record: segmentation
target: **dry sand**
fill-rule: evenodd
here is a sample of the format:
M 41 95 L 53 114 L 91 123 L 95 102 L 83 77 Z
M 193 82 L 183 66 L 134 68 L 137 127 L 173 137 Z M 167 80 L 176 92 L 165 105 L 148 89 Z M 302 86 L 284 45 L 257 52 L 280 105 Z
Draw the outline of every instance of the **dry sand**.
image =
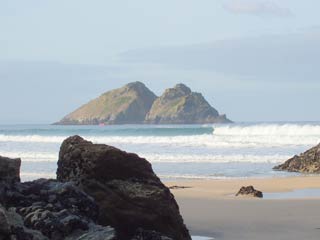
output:
M 180 207 L 181 213 L 188 227 L 193 235 L 201 235 L 213 237 L 217 239 L 240 240 L 249 240 L 253 239 L 264 240 L 270 239 L 281 240 L 292 240 L 299 239 L 308 240 L 320 240 L 320 198 L 288 199 L 277 200 L 238 198 L 233 195 L 243 186 L 252 185 L 257 189 L 263 192 L 285 192 L 297 189 L 316 188 L 320 189 L 320 177 L 291 177 L 289 178 L 251 179 L 223 180 L 179 181 L 165 183 L 169 186 L 187 186 L 192 188 L 174 189 L 172 190 Z

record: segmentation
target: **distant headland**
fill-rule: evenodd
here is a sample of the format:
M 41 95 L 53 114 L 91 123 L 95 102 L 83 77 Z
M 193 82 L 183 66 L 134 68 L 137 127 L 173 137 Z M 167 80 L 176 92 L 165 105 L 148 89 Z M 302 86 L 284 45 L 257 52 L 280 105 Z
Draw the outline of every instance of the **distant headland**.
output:
M 190 88 L 183 84 L 178 84 L 172 88 L 167 89 L 159 98 L 141 82 L 132 82 L 120 88 L 109 91 L 95 99 L 90 101 L 66 116 L 55 124 L 58 125 L 96 125 L 103 124 L 107 125 L 118 124 L 196 124 L 219 123 L 232 123 L 224 114 L 220 115 L 218 111 L 210 105 L 200 93 L 192 92 Z

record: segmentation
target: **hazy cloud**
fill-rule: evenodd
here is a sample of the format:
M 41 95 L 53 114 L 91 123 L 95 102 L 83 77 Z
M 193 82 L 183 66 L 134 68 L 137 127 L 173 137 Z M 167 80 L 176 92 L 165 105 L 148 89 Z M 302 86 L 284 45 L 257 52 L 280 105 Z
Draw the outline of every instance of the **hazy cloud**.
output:
M 307 81 L 312 82 L 319 81 L 320 73 L 318 66 L 320 59 L 320 32 L 315 31 L 292 34 L 274 35 L 267 35 L 259 37 L 224 40 L 203 44 L 184 46 L 171 46 L 128 51 L 121 55 L 122 60 L 134 63 L 150 63 L 163 64 L 170 67 L 188 70 L 192 69 L 212 71 L 217 73 L 242 77 L 252 77 L 258 80 L 279 81 Z
M 269 0 L 229 0 L 225 2 L 224 7 L 226 10 L 232 13 L 239 14 L 245 14 L 261 16 L 271 16 L 284 17 L 288 17 L 293 15 L 289 8 L 282 7 L 273 1 Z

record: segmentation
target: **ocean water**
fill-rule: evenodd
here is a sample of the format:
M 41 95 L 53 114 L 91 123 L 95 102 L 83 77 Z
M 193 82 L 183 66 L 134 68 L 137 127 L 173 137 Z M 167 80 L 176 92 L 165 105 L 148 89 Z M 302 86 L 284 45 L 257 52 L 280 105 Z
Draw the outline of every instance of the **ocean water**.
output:
M 30 180 L 41 177 L 55 177 L 59 149 L 63 140 L 69 136 L 77 134 L 95 143 L 102 143 L 109 144 L 129 152 L 134 152 L 151 162 L 154 170 L 163 180 L 180 179 L 214 179 L 260 177 L 285 176 L 298 175 L 294 173 L 273 171 L 272 167 L 286 160 L 294 155 L 304 151 L 320 142 L 320 123 L 242 123 L 223 125 L 135 125 L 109 126 L 63 126 L 41 125 L 0 125 L 0 155 L 11 157 L 20 157 L 22 161 L 21 177 L 23 181 Z

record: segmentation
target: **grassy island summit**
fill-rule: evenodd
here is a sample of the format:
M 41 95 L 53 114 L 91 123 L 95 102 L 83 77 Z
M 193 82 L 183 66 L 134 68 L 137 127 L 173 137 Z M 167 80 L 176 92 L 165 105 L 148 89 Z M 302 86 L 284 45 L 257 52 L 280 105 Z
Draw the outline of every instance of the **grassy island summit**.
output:
M 141 82 L 132 82 L 120 88 L 106 92 L 97 98 L 87 103 L 66 116 L 60 121 L 54 124 L 63 125 L 93 125 L 104 124 L 108 125 L 115 124 L 194 124 L 217 123 L 232 123 L 224 114 L 222 115 L 207 102 L 201 93 L 192 92 L 190 88 L 183 84 L 178 84 L 173 88 L 166 89 L 162 95 L 158 97 Z

